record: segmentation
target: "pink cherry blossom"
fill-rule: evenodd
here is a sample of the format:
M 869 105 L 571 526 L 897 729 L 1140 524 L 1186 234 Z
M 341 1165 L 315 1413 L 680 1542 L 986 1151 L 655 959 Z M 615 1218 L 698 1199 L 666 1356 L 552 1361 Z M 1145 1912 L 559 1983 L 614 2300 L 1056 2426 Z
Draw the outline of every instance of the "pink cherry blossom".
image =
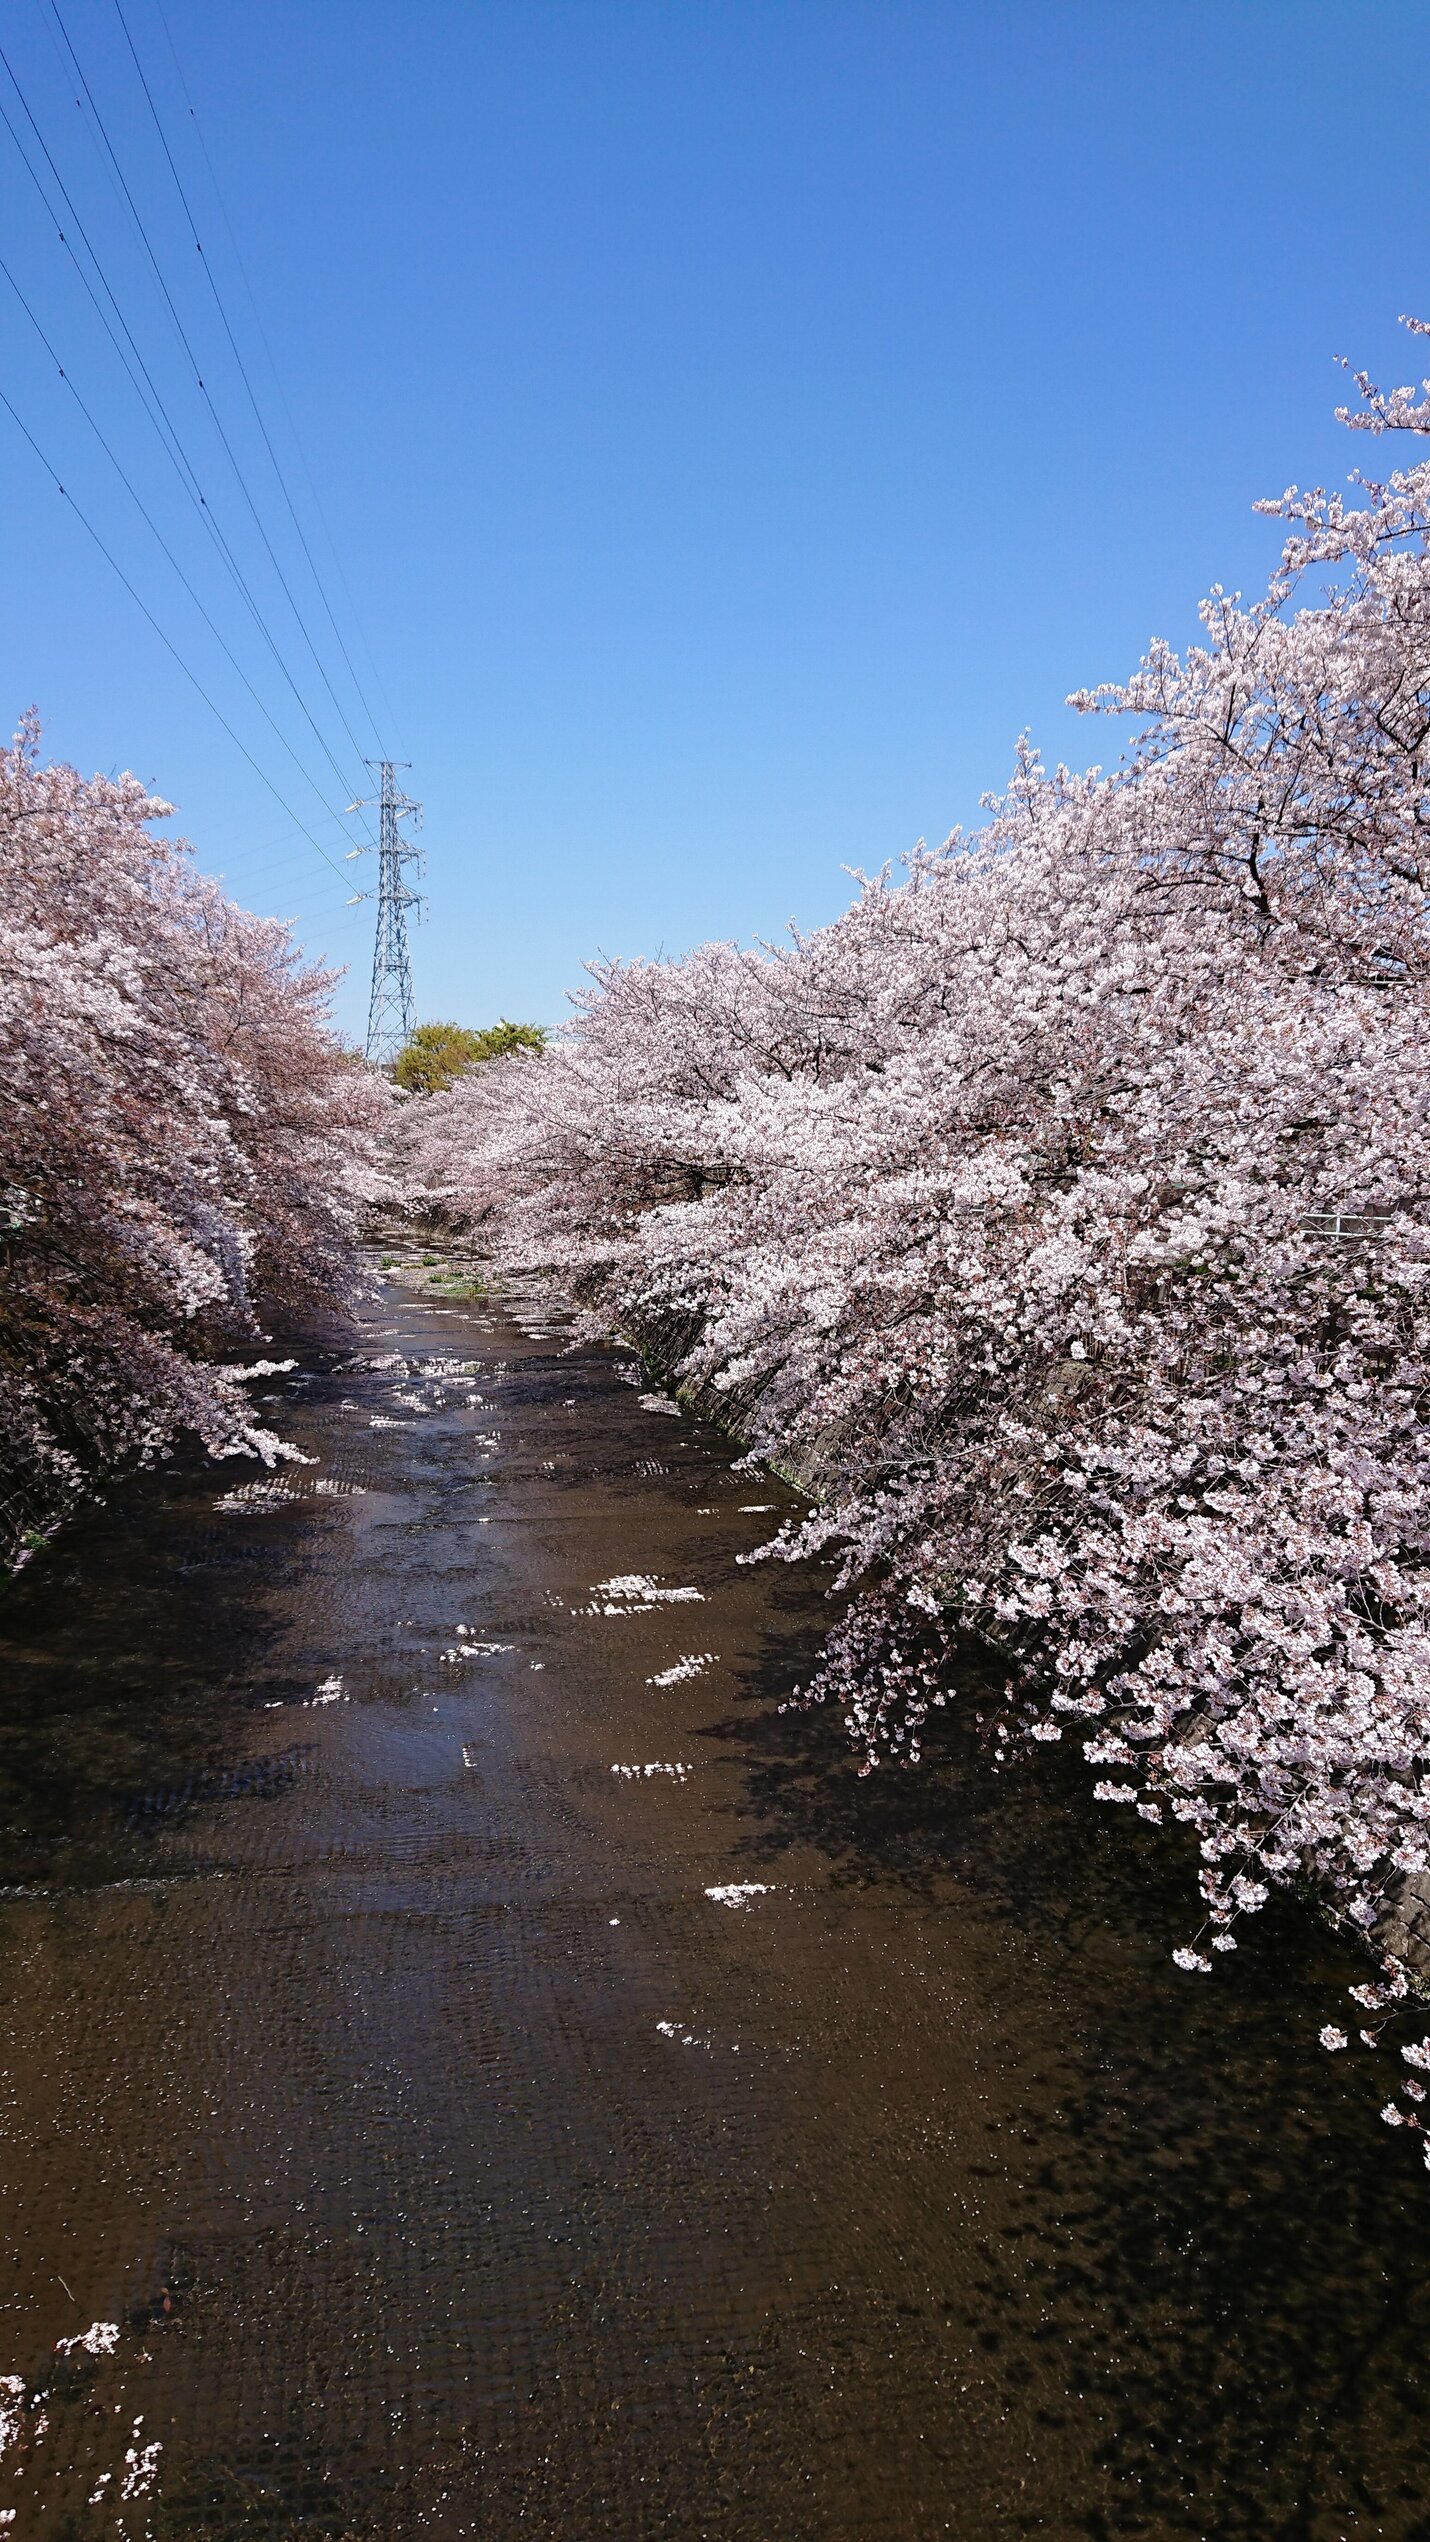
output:
M 376 1181 L 374 1135 L 388 1109 L 382 1084 L 341 1050 L 324 1023 L 330 976 L 302 965 L 283 926 L 245 915 L 194 870 L 188 851 L 151 827 L 168 809 L 131 778 L 82 780 L 71 768 L 41 765 L 33 718 L 0 760 L 0 1254 L 5 1280 L 0 1355 L 0 1549 L 11 1558 L 99 1468 L 163 1455 L 179 1430 L 195 1431 L 213 1453 L 274 1459 L 287 1452 L 246 1401 L 233 1349 L 260 1339 L 261 1300 L 333 1303 L 351 1283 L 356 1212 Z
M 1164 1808 L 1198 1839 L 1202 1913 L 1218 1932 L 1300 1879 L 1397 1974 L 1393 1903 L 1430 1857 L 1430 1078 L 1425 1059 L 1430 988 L 1430 461 L 1386 480 L 1276 498 L 1284 550 L 1263 598 L 1213 591 L 1191 650 L 1156 643 L 1128 682 L 1078 699 L 1091 712 L 1133 718 L 1133 740 L 1111 773 L 1048 771 L 1026 744 L 983 829 L 866 880 L 836 923 L 778 946 L 703 945 L 681 961 L 598 964 L 557 1047 L 484 1067 L 402 1117 L 411 1193 L 477 1225 L 498 1262 L 542 1271 L 576 1298 L 590 1332 L 620 1331 L 810 1494 L 766 1556 L 837 1554 L 845 1607 L 802 1699 L 836 1704 L 866 1768 L 912 1761 L 970 1634 L 1001 1654 L 1025 1736 L 1083 1723 L 1101 1798 Z M 1362 429 L 1430 432 L 1430 398 L 1363 385 Z

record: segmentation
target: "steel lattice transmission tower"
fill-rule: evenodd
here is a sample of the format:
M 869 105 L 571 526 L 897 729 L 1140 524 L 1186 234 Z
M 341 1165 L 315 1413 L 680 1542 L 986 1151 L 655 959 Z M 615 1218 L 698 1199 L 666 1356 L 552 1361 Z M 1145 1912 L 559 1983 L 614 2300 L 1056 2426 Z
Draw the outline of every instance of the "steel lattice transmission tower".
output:
M 409 886 L 404 869 L 415 864 L 422 870 L 422 851 L 403 837 L 398 824 L 409 818 L 420 827 L 423 808 L 396 788 L 395 771 L 410 764 L 384 760 L 366 762 L 380 772 L 380 795 L 348 806 L 351 812 L 374 805 L 380 810 L 378 909 L 365 1054 L 371 1065 L 389 1066 L 411 1035 L 415 1021 L 407 916 L 409 909 L 421 910 L 424 897 Z

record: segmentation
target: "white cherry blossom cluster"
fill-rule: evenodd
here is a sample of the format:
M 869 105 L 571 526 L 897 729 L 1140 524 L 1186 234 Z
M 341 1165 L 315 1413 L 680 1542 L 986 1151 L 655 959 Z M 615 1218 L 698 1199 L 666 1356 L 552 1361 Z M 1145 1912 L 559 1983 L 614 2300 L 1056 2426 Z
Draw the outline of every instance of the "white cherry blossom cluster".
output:
M 486 1066 L 403 1120 L 412 1188 L 481 1225 L 497 1255 L 563 1281 L 597 1328 L 638 1336 L 675 1382 L 722 1401 L 753 1452 L 804 1478 L 812 1506 L 766 1550 L 791 1559 L 837 1547 L 849 1603 L 804 1699 L 838 1703 L 867 1768 L 917 1760 L 930 1712 L 950 1700 L 952 1650 L 969 1631 L 1004 1653 L 1019 1719 L 1036 1740 L 1080 1739 L 1104 1800 L 1189 1827 L 1199 1843 L 1202 1925 L 1177 1962 L 1201 1974 L 1278 1884 L 1310 1878 L 1337 1916 L 1374 1943 L 1397 1889 L 1430 1869 L 1430 1095 L 1426 1053 L 1430 967 L 1430 463 L 1384 483 L 1279 498 L 1285 551 L 1263 600 L 1214 592 L 1188 654 L 1157 644 L 1128 685 L 1078 702 L 1138 719 L 1116 770 L 1048 773 L 1027 747 L 984 829 L 866 882 L 836 924 L 778 947 L 702 946 L 683 961 L 598 965 L 565 1039 L 547 1055 Z M 1367 429 L 1430 431 L 1430 400 L 1362 385 Z
M 195 1431 L 216 1455 L 254 1454 L 271 1463 L 283 1450 L 246 1403 L 233 1347 L 259 1339 L 258 1301 L 334 1300 L 349 1281 L 355 1213 L 375 1175 L 375 1134 L 387 1110 L 382 1087 L 335 1043 L 324 1022 L 329 976 L 302 966 L 283 927 L 245 915 L 194 870 L 187 850 L 151 827 L 168 809 L 131 778 L 82 780 L 70 767 L 41 765 L 34 719 L 0 758 L 0 1328 L 0 1556 L 10 1557 L 97 1469 L 163 1454 L 178 1430 Z

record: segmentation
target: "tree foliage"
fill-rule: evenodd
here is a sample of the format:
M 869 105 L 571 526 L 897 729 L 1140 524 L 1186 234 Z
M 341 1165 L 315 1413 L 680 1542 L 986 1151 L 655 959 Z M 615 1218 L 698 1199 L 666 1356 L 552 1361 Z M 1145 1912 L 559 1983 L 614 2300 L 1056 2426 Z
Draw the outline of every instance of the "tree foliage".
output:
M 302 965 L 283 926 L 246 915 L 196 872 L 183 844 L 154 835 L 151 824 L 170 810 L 131 778 L 83 780 L 67 766 L 41 766 L 33 720 L 0 759 L 0 1550 L 13 1554 L 31 1526 L 69 1498 L 96 1468 L 163 1453 L 180 1430 L 195 1431 L 215 1455 L 287 1453 L 252 1414 L 227 1353 L 259 1337 L 258 1305 L 265 1295 L 323 1305 L 342 1299 L 352 1276 L 355 1212 L 375 1185 L 374 1136 L 391 1102 L 378 1080 L 332 1038 L 324 1014 L 332 976 Z
M 1383 1952 L 1382 1978 L 1358 1990 L 1363 2022 L 1403 1993 L 1404 1889 L 1430 1866 L 1430 1086 L 1425 1056 L 1430 965 L 1430 464 L 1339 495 L 1294 490 L 1263 508 L 1285 525 L 1282 561 L 1261 601 L 1213 592 L 1187 655 L 1157 644 L 1131 681 L 1078 702 L 1136 718 L 1138 736 L 1113 774 L 1048 772 L 1028 750 L 984 829 L 869 882 L 837 923 L 780 949 L 704 945 L 683 962 L 602 965 L 565 1042 L 538 1066 L 469 1076 L 411 1132 L 413 1175 L 483 1221 L 496 1248 L 565 1280 L 599 1323 L 642 1322 L 672 1338 L 681 1377 L 728 1393 L 758 1454 L 802 1465 L 818 1498 L 767 1550 L 790 1559 L 834 1544 L 851 1598 L 805 1699 L 837 1701 L 866 1767 L 915 1761 L 950 1688 L 949 1653 L 970 1626 L 1005 1651 L 1010 1685 L 999 1735 L 1080 1741 L 1103 1801 L 1196 1831 L 1202 1915 L 1178 1962 L 1207 1974 L 1273 1885 L 1304 1876 Z M 1363 385 L 1362 428 L 1430 430 L 1430 398 Z
M 417 1025 L 393 1066 L 393 1081 L 406 1092 L 428 1094 L 446 1091 L 467 1068 L 494 1058 L 505 1057 L 522 1050 L 541 1051 L 548 1039 L 542 1027 L 503 1020 L 479 1032 L 447 1021 Z

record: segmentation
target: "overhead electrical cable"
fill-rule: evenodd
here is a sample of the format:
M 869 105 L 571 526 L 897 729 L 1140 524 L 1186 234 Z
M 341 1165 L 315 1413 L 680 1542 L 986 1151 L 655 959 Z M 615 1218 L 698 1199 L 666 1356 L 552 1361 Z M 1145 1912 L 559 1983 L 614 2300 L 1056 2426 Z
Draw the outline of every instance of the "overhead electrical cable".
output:
M 137 590 L 129 576 L 67 486 L 1 385 L 0 399 L 19 431 L 153 630 L 249 765 L 297 828 L 309 839 L 319 854 L 344 884 L 349 879 L 335 860 L 331 858 L 242 739 Z
M 66 367 L 7 262 L 0 255 L 0 269 L 70 393 L 179 580 L 243 684 L 300 773 L 326 806 L 328 799 L 324 788 L 302 761 L 228 643 L 163 534 Z
M 82 241 L 130 350 L 126 355 L 69 236 L 45 190 L 44 184 L 5 106 L 0 101 L 0 115 L 55 227 L 58 235 L 136 389 L 194 500 L 207 511 L 205 500 L 155 384 L 23 90 L 8 56 L 0 45 L 0 60 L 48 165 L 70 223 Z
M 213 195 L 264 353 L 273 383 L 335 571 L 391 728 L 397 730 L 398 719 L 347 577 L 316 479 L 295 421 L 271 343 L 197 113 L 162 0 L 153 0 L 196 142 L 206 168 Z
M 134 358 L 129 361 L 68 234 L 46 193 L 44 183 L 2 101 L 0 114 L 63 245 L 167 453 L 296 702 L 344 791 L 351 791 L 351 779 L 330 748 L 277 641 L 203 489 L 161 395 L 9 59 L 0 46 L 0 60 L 41 149 L 71 223 L 83 244 Z
M 377 720 L 368 701 L 329 598 L 255 392 L 245 359 L 231 324 L 219 287 L 202 243 L 195 217 L 120 0 L 114 0 L 114 7 L 190 231 L 251 408 L 315 586 L 381 755 L 383 746 Z
M 56 0 L 48 2 L 77 75 L 182 346 L 256 528 L 318 672 L 352 746 L 359 766 L 364 766 L 364 752 L 326 670 L 266 528 L 244 472 L 204 378 L 202 368 L 177 307 L 148 232 Z
M 63 217 L 47 194 L 45 178 L 11 117 L 0 102 L 0 113 L 42 204 L 141 406 L 141 410 L 156 432 L 168 463 L 174 467 L 187 499 L 194 505 L 268 648 L 345 793 L 350 790 L 348 778 L 317 723 L 210 504 L 177 427 L 102 262 L 78 212 L 50 148 L 8 58 L 0 48 L 0 59 L 65 212 Z M 2 399 L 8 413 L 136 606 L 231 741 L 292 824 L 295 831 L 315 851 L 338 881 L 346 884 L 348 877 L 242 738 L 184 654 L 142 596 L 133 579 L 71 491 L 7 395 Z M 205 624 L 300 775 L 323 802 L 323 789 L 292 745 L 225 637 L 158 525 L 91 408 L 59 355 L 14 273 L 6 265 L 1 269 L 88 424 L 164 555 Z M 271 557 L 275 554 L 212 402 L 171 295 L 165 288 L 158 261 L 117 158 L 63 24 L 54 13 L 100 129 L 106 155 L 122 190 L 185 350 L 207 402 L 244 495 Z M 286 581 L 274 556 L 275 568 L 330 696 L 338 709 L 350 741 L 356 741 Z M 323 823 L 340 818 L 337 812 L 327 812 Z M 244 384 L 256 409 L 250 380 Z M 74 237 L 83 245 L 84 257 L 75 248 Z M 325 607 L 331 612 L 326 592 L 320 593 Z M 292 502 L 284 485 L 285 501 Z M 364 711 L 371 714 L 364 696 Z M 362 693 L 354 673 L 354 686 Z

